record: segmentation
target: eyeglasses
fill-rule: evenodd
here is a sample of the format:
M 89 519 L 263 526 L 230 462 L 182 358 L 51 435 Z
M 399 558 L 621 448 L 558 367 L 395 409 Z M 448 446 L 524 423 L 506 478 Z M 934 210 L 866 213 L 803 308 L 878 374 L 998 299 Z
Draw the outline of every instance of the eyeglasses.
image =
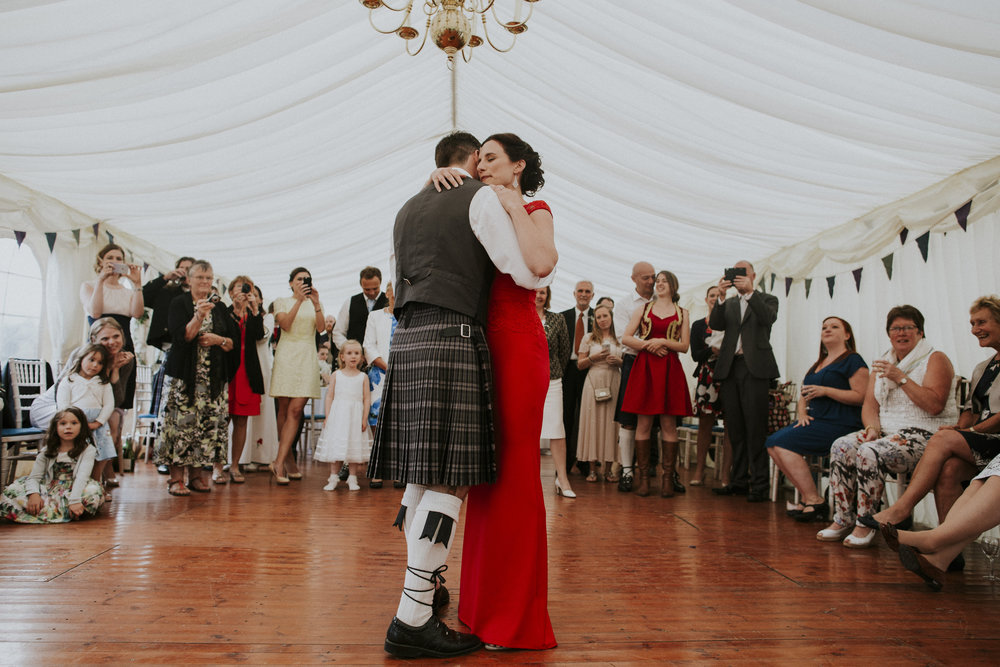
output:
M 888 332 L 893 335 L 901 333 L 908 333 L 917 330 L 917 327 L 912 325 L 905 326 L 896 326 L 888 328 Z

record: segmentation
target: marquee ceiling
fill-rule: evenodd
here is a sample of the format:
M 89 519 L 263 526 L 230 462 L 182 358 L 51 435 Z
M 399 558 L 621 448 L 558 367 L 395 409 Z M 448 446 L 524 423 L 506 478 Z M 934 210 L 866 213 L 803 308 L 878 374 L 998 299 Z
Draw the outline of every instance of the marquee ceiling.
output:
M 251 274 L 275 297 L 284 290 L 290 268 L 305 265 L 330 306 L 354 291 L 361 265 L 386 265 L 395 210 L 427 180 L 435 142 L 455 124 L 480 136 L 514 130 L 542 154 L 547 186 L 539 193 L 553 208 L 561 259 L 555 305 L 567 305 L 574 280 L 593 278 L 600 294 L 625 292 L 632 263 L 641 258 L 678 273 L 683 289 L 711 280 L 737 259 L 763 260 L 1000 155 L 1000 4 L 992 0 L 761 0 L 541 1 L 513 51 L 503 55 L 479 48 L 470 64 L 460 63 L 453 81 L 442 54 L 431 47 L 415 58 L 404 55 L 401 39 L 373 32 L 366 11 L 356 0 L 8 0 L 0 4 L 0 171 L 12 189 L 25 187 L 61 202 L 32 217 L 25 205 L 0 207 L 0 226 L 53 232 L 79 228 L 86 215 L 157 249 L 146 253 L 155 266 L 180 253 L 207 257 L 221 275 Z

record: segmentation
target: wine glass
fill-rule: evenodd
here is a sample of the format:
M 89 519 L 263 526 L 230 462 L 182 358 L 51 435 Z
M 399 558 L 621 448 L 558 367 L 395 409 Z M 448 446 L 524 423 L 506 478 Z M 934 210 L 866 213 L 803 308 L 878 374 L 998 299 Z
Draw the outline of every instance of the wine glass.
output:
M 995 537 L 982 537 L 979 543 L 990 564 L 990 571 L 989 575 L 984 575 L 984 579 L 993 582 L 999 582 L 1000 578 L 994 574 L 994 561 L 1000 554 L 1000 540 Z

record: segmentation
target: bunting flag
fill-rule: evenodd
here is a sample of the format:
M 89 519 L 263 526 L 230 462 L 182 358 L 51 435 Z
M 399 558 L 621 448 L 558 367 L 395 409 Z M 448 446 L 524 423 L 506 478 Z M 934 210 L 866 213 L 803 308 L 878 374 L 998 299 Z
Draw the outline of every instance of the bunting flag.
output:
M 955 215 L 958 223 L 962 230 L 966 232 L 968 218 L 971 208 L 971 200 L 955 211 Z
M 762 291 L 766 291 L 765 284 L 765 280 L 762 276 L 758 284 L 758 288 Z
M 793 278 L 789 277 L 785 277 L 784 282 L 785 280 L 785 289 L 786 297 L 788 297 L 793 282 Z
M 74 238 L 78 247 L 79 247 L 80 243 L 80 230 L 78 229 L 73 229 L 75 230 L 71 230 Z
M 834 292 L 834 288 L 836 276 L 831 276 L 826 279 L 827 281 L 829 294 L 832 299 Z
M 853 270 L 852 273 L 855 281 L 856 287 L 856 291 L 860 293 L 860 288 L 861 278 L 863 270 L 863 266 Z
M 808 299 L 810 292 L 812 283 L 812 279 L 808 278 L 804 280 L 805 286 L 805 294 L 807 299 Z
M 769 291 L 773 293 L 774 289 L 774 286 L 776 278 L 777 277 L 775 273 L 771 273 L 770 278 L 770 289 Z
M 108 243 L 113 244 L 114 242 L 114 238 L 112 234 L 108 231 L 104 231 L 108 239 Z
M 916 242 L 920 251 L 922 258 L 926 262 L 928 258 L 928 247 L 930 232 L 928 231 L 916 238 Z
M 143 272 L 148 271 L 149 267 L 149 265 L 147 262 L 143 262 Z
M 48 245 L 50 249 L 50 253 L 54 251 L 54 247 L 56 240 L 57 236 L 57 232 L 46 232 L 45 235 Z
M 905 243 L 907 239 L 908 235 L 908 229 L 904 227 L 900 232 L 899 235 L 901 245 Z
M 22 231 L 14 231 L 16 241 L 19 249 L 26 237 L 26 232 Z
M 890 254 L 882 258 L 882 262 L 885 268 L 886 273 L 889 280 L 893 279 L 892 278 L 893 268 L 893 261 L 894 255 Z
M 92 228 L 95 239 L 99 239 L 99 223 L 92 224 Z

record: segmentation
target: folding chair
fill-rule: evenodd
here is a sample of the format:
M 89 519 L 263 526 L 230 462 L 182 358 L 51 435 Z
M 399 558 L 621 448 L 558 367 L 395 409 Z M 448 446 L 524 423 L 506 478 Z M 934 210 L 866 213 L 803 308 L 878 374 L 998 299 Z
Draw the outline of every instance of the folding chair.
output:
M 9 409 L 4 412 L 13 418 L 13 423 L 9 428 L 5 423 L 2 429 L 2 447 L 0 447 L 0 478 L 4 487 L 13 480 L 17 461 L 35 459 L 44 439 L 45 431 L 30 426 L 29 411 L 31 403 L 48 388 L 45 361 L 11 358 L 8 363 L 8 374 L 7 379 L 10 386 Z

